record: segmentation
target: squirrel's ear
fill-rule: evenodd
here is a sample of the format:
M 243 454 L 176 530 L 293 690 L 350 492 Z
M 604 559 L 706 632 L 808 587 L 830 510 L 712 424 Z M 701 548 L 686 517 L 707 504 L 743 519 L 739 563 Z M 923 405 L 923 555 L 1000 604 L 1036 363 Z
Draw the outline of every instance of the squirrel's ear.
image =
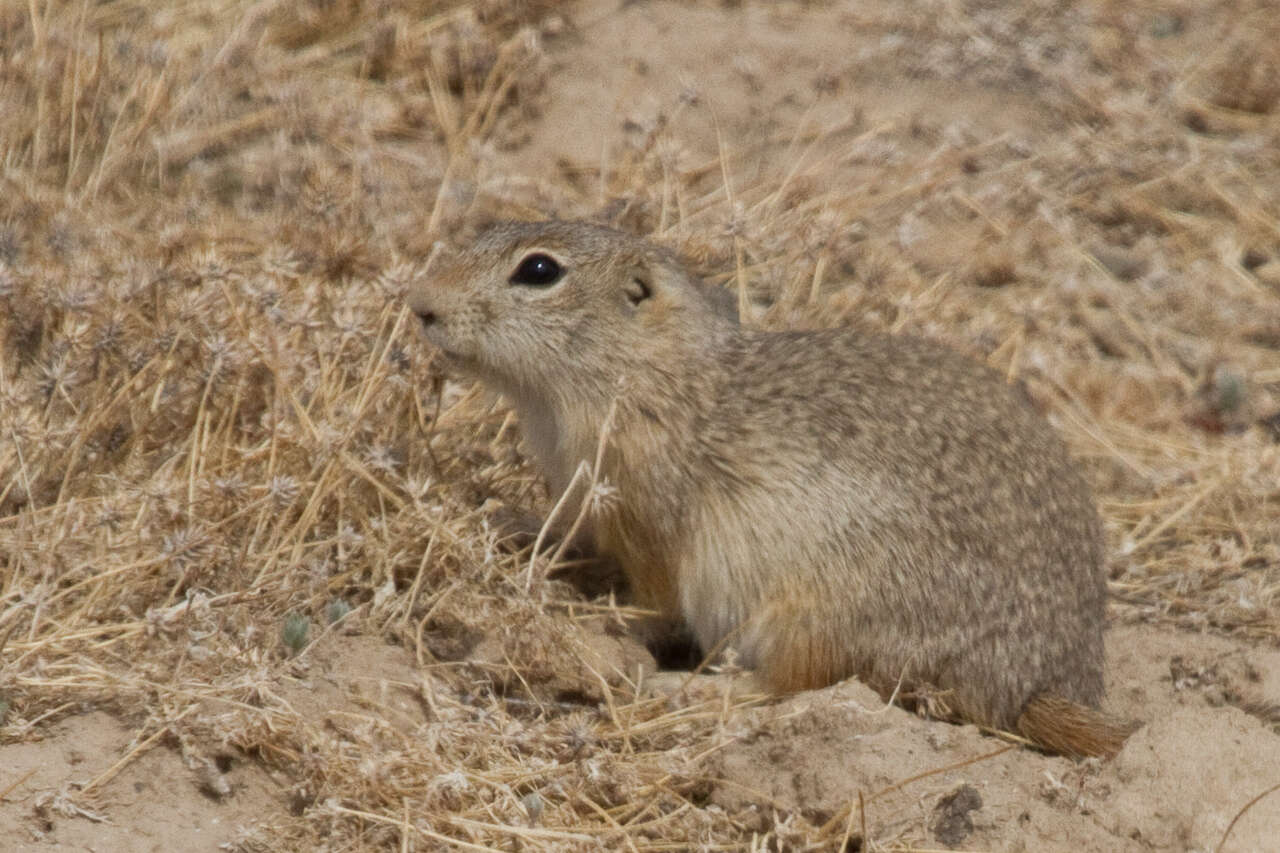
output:
M 623 287 L 624 292 L 629 303 L 633 307 L 637 307 L 653 296 L 654 290 L 653 277 L 650 270 L 638 265 L 631 269 Z

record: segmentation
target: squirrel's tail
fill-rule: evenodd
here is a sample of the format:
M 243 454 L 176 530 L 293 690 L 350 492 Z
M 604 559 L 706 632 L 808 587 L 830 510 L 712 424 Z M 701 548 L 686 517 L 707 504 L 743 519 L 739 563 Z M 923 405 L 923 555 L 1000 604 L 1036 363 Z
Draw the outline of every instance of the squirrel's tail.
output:
M 1126 740 L 1140 725 L 1050 694 L 1041 694 L 1031 699 L 1016 722 L 1016 730 L 1036 745 L 1048 751 L 1074 758 L 1089 757 L 1111 758 L 1120 750 Z

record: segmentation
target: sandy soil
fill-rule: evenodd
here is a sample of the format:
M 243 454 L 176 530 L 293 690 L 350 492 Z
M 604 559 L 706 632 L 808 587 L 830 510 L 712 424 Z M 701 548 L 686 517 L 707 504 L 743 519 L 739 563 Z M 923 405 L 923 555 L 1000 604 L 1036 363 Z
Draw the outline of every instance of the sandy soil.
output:
M 1280 808 L 1265 799 L 1240 817 L 1220 849 L 1226 828 L 1280 767 L 1280 738 L 1259 721 L 1230 704 L 1227 697 L 1280 695 L 1280 653 L 1223 638 L 1144 626 L 1118 626 L 1109 633 L 1108 708 L 1147 722 L 1113 761 L 1077 763 L 1005 745 L 973 728 L 918 719 L 854 682 L 752 707 L 732 708 L 733 675 L 665 678 L 661 693 L 672 708 L 719 704 L 725 708 L 715 734 L 701 743 L 705 803 L 725 811 L 744 833 L 775 831 L 782 845 L 806 846 L 803 832 L 776 823 L 791 814 L 855 837 L 916 837 L 963 850 L 1268 850 L 1280 834 Z M 216 850 L 243 837 L 257 822 L 278 820 L 298 805 L 298 794 L 233 749 L 215 757 L 213 769 L 183 759 L 181 745 L 163 740 L 140 744 L 134 728 L 103 712 L 66 717 L 32 741 L 0 747 L 6 777 L 20 782 L 0 811 L 0 831 L 21 841 L 17 850 Z M 290 708 L 337 736 L 351 727 L 393 727 L 411 738 L 431 729 L 434 714 L 422 695 L 420 671 L 408 652 L 367 636 L 329 637 L 314 645 L 277 689 Z M 589 641 L 581 658 L 598 671 L 645 664 L 644 650 L 600 634 Z M 472 661 L 481 668 L 493 663 L 479 647 Z M 115 763 L 133 758 L 114 774 Z
M 1214 65 L 1253 7 L 1152 1 L 1018 12 L 996 3 L 929 3 L 933 16 L 899 20 L 890 3 L 581 2 L 538 13 L 530 31 L 539 58 L 483 143 L 449 153 L 449 134 L 400 140 L 411 109 L 392 92 L 346 107 L 398 146 L 381 173 L 388 188 L 358 216 L 399 257 L 429 252 L 422 230 L 429 216 L 450 230 L 494 212 L 576 215 L 600 211 L 631 228 L 665 231 L 718 281 L 743 280 L 755 324 L 783 326 L 862 320 L 934 334 L 1018 374 L 1072 443 L 1098 490 L 1112 547 L 1113 623 L 1108 635 L 1108 709 L 1146 723 L 1113 761 L 1077 763 L 1016 747 L 971 728 L 916 718 L 853 682 L 776 701 L 749 697 L 740 675 L 664 675 L 648 688 L 654 659 L 623 629 L 606 599 L 563 606 L 564 591 L 516 606 L 504 580 L 465 600 L 455 563 L 421 587 L 397 568 L 342 576 L 362 608 L 291 657 L 238 651 L 224 660 L 262 678 L 208 694 L 131 687 L 127 702 L 101 687 L 82 699 L 57 693 L 56 677 L 20 676 L 61 698 L 42 713 L 9 716 L 0 741 L 0 834 L 14 850 L 400 849 L 663 849 L 1273 850 L 1280 842 L 1280 792 L 1255 800 L 1280 785 L 1280 654 L 1273 626 L 1280 547 L 1274 482 L 1239 498 L 1222 491 L 1155 505 L 1190 480 L 1224 483 L 1274 475 L 1278 450 L 1262 421 L 1280 406 L 1280 238 L 1277 178 L 1251 188 L 1259 216 L 1241 216 L 1230 204 L 1280 137 L 1277 111 L 1213 101 Z M 255 249 L 254 185 L 228 176 L 226 162 L 251 162 L 279 142 L 258 135 L 192 159 L 176 193 L 196 200 L 227 192 L 226 216 L 207 230 Z M 447 428 L 474 436 L 475 468 L 521 465 L 502 410 L 488 408 L 476 427 L 455 415 Z M 1214 358 L 1245 336 L 1231 366 L 1253 384 L 1246 411 L 1212 406 Z M 454 473 L 459 501 L 442 505 L 479 531 L 488 475 Z M 1165 176 L 1214 157 L 1225 163 L 1214 203 Z M 1230 583 L 1208 588 L 1191 557 L 1236 548 Z M 1222 257 L 1249 299 L 1206 291 L 1222 272 L 1193 266 L 1199 255 Z M 384 585 L 423 604 L 402 619 L 375 618 Z M 139 650 L 195 648 L 203 641 L 160 626 Z M 525 775 L 470 756 L 494 748 L 527 758 Z M 1190 304 L 1195 323 L 1155 328 L 1157 311 Z M 541 510 L 547 498 L 526 486 L 497 497 Z M 1210 540 L 1226 523 L 1210 507 L 1238 514 L 1244 535 Z M 1055 360 L 1055 352 L 1104 352 L 1103 367 Z M 224 616 L 218 631 L 246 632 L 252 617 Z M 488 539 L 456 562 L 490 560 Z M 177 658 L 157 650 L 156 684 Z M 415 792 L 399 801 L 379 792 L 394 783 Z M 1142 449 L 1127 439 L 1144 430 L 1161 437 Z M 1045 331 L 1066 316 L 1073 332 Z M 1197 366 L 1181 371 L 1166 350 Z M 449 384 L 451 402 L 471 393 Z M 1024 330 L 1004 336 L 1008 316 Z

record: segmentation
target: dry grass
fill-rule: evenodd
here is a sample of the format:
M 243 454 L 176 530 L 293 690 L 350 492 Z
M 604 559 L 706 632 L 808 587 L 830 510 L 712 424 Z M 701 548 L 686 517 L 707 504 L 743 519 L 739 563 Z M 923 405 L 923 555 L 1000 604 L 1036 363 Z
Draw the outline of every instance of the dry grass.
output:
M 1276 37 L 1263 38 L 1242 13 L 1223 31 L 1249 47 L 1190 67 L 1161 67 L 1145 16 L 1097 3 L 1080 42 L 1042 45 L 1015 39 L 1016 60 L 1079 125 L 1042 149 L 939 134 L 924 161 L 899 154 L 911 127 L 824 127 L 779 141 L 783 171 L 735 174 L 732 158 L 673 166 L 666 127 L 624 152 L 593 188 L 498 181 L 490 163 L 535 118 L 545 76 L 548 2 L 222 3 L 59 2 L 0 5 L 0 639 L 0 739 L 24 739 L 46 721 L 93 704 L 136 721 L 139 747 L 176 743 L 194 767 L 228 748 L 285 772 L 297 814 L 269 816 L 244 849 L 457 845 L 461 849 L 678 849 L 697 838 L 713 849 L 835 843 L 847 830 L 781 814 L 756 839 L 728 813 L 707 807 L 699 761 L 723 739 L 724 705 L 672 708 L 631 698 L 625 673 L 592 671 L 581 663 L 595 625 L 618 614 L 538 575 L 526 593 L 526 557 L 503 552 L 486 522 L 494 503 L 543 507 L 547 498 L 519 456 L 508 413 L 477 392 L 441 382 L 397 299 L 441 237 L 492 211 L 610 212 L 633 227 L 661 230 L 710 270 L 731 270 L 772 325 L 863 321 L 943 336 L 1026 381 L 1089 467 L 1114 542 L 1113 591 L 1122 613 L 1277 640 L 1280 622 L 1280 135 Z M 426 727 L 396 728 L 372 711 L 337 732 L 294 708 L 277 685 L 306 672 L 309 639 L 352 631 L 403 645 L 422 666 L 412 691 L 429 710 Z M 889 12 L 867 24 L 958 45 L 975 27 L 1001 47 L 1002 19 L 990 8 L 974 19 Z M 983 250 L 952 270 L 932 270 L 911 248 L 950 238 Z M 958 51 L 903 59 L 940 76 L 1004 66 Z M 1168 99 L 1150 109 L 1136 67 L 1174 79 Z M 828 179 L 838 170 L 875 170 L 888 194 Z M 491 667 L 464 663 L 480 637 L 496 638 Z

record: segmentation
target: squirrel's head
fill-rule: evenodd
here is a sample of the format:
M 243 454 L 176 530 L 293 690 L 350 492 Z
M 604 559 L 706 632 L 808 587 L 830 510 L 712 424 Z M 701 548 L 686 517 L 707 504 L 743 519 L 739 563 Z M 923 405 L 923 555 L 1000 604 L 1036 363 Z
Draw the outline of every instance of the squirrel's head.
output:
M 672 254 L 640 238 L 589 223 L 552 221 L 541 223 L 501 223 L 488 227 L 465 251 L 445 258 L 427 277 L 410 289 L 408 300 L 425 333 L 452 365 L 507 392 L 524 395 L 605 393 L 632 370 L 693 358 L 714 337 L 738 322 L 730 292 L 708 286 L 685 271 Z

